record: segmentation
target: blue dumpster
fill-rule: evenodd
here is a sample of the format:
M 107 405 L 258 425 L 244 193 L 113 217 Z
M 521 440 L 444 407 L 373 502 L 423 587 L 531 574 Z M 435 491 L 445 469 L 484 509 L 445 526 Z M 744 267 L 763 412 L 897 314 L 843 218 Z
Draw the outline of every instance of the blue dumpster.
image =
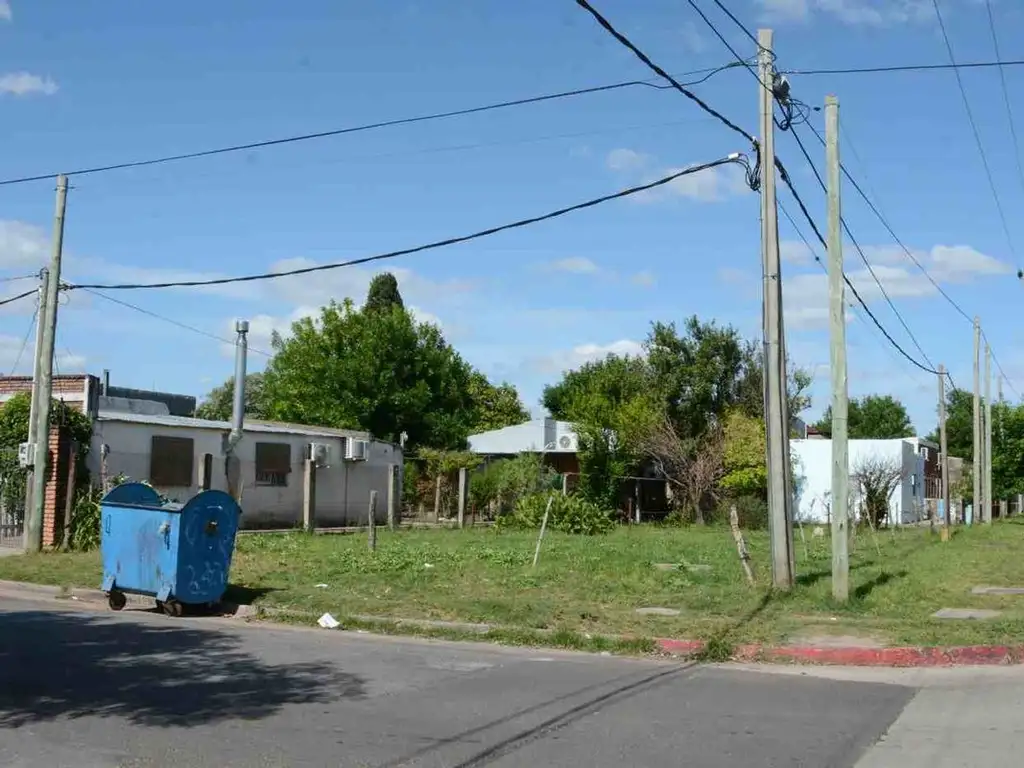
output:
M 102 585 L 112 609 L 119 610 L 126 605 L 126 592 L 156 597 L 158 608 L 170 615 L 181 616 L 185 605 L 218 603 L 225 592 L 241 510 L 234 499 L 223 491 L 211 490 L 203 491 L 184 504 L 164 503 L 154 489 L 142 483 L 127 483 L 111 489 L 101 501 L 101 548 L 104 572 Z

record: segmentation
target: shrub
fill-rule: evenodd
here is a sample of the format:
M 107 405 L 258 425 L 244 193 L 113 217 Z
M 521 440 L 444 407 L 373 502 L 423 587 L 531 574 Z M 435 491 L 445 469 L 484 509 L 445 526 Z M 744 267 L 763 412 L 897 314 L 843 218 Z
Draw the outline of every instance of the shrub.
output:
M 551 505 L 548 521 L 548 528 L 566 533 L 582 535 L 591 535 L 607 533 L 615 527 L 612 513 L 589 501 L 577 496 L 565 496 L 559 493 L 548 491 L 525 496 L 519 500 L 513 512 L 499 517 L 497 523 L 498 528 L 536 529 L 540 527 L 549 501 Z
M 754 495 L 744 495 L 728 501 L 722 505 L 718 517 L 727 523 L 729 519 L 729 508 L 733 503 L 736 507 L 740 527 L 746 530 L 763 530 L 768 528 L 769 515 L 767 502 L 761 497 Z
M 487 464 L 472 475 L 470 479 L 470 501 L 473 506 L 482 512 L 493 502 L 497 505 L 499 512 L 515 507 L 519 500 L 525 496 L 543 491 L 553 490 L 560 486 L 560 476 L 549 467 L 544 465 L 542 457 L 536 454 L 523 453 L 513 458 L 496 460 Z

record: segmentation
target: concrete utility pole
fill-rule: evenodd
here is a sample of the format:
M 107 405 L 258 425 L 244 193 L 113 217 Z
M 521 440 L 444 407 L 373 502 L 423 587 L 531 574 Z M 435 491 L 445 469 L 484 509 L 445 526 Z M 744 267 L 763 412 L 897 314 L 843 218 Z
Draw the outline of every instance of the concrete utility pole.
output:
M 942 539 L 947 542 L 950 537 L 952 510 L 950 504 L 947 444 L 945 379 L 946 374 L 944 365 L 939 365 L 938 370 L 938 389 L 939 401 L 938 405 L 940 445 L 941 498 L 943 503 L 944 519 L 942 533 Z
M 984 458 L 985 472 L 983 480 L 985 488 L 983 492 L 985 504 L 983 511 L 982 521 L 987 524 L 992 523 L 992 507 L 993 503 L 992 488 L 992 463 L 991 384 L 991 348 L 986 341 L 985 348 L 985 373 L 984 396 L 985 400 L 984 417 Z
M 981 479 L 983 470 L 982 459 L 982 439 L 980 389 L 980 319 L 976 316 L 974 320 L 973 398 L 973 463 L 972 467 L 973 493 L 972 503 L 973 507 L 972 519 L 977 519 L 982 503 L 982 486 Z
M 848 384 L 846 350 L 841 204 L 841 173 L 839 143 L 839 109 L 836 97 L 827 95 L 825 103 L 826 153 L 826 170 L 828 193 L 828 267 L 831 377 L 832 391 L 832 435 L 831 439 L 832 467 L 831 497 L 832 594 L 835 601 L 846 602 L 849 597 L 848 525 L 849 481 L 848 416 Z
M 773 102 L 774 70 L 772 52 L 773 32 L 762 28 L 758 33 L 758 92 L 760 113 L 761 207 L 761 226 L 763 273 L 763 314 L 765 405 L 769 515 L 771 540 L 773 584 L 776 589 L 790 589 L 793 585 L 792 530 L 792 500 L 789 487 L 788 413 L 782 323 L 782 297 L 775 184 Z
M 35 427 L 34 434 L 36 445 L 34 451 L 32 481 L 32 505 L 26 515 L 24 539 L 25 552 L 39 552 L 42 548 L 45 490 L 48 471 L 49 449 L 49 426 L 53 384 L 52 375 L 61 269 L 63 239 L 68 181 L 67 176 L 60 174 L 57 179 L 57 192 L 50 268 L 45 291 L 45 303 L 40 309 L 40 324 L 41 338 L 37 344 L 37 356 L 33 389 L 33 399 L 35 403 Z
M 235 370 L 233 395 L 232 426 L 225 452 L 225 470 L 229 494 L 240 503 L 242 494 L 240 462 L 235 452 L 236 447 L 243 437 L 247 362 L 247 335 L 250 323 L 246 320 L 236 320 Z
M 46 301 L 48 286 L 49 270 L 43 267 L 40 271 L 40 285 L 38 293 L 38 303 L 36 313 L 36 335 L 33 362 L 32 385 L 27 439 L 26 444 L 28 448 L 25 499 L 24 508 L 29 515 L 33 507 L 34 472 L 32 468 L 34 464 L 34 455 L 36 448 L 36 412 L 39 400 L 37 392 L 37 386 L 41 379 L 40 368 L 42 357 L 43 328 L 46 311 Z M 23 537 L 23 549 L 28 538 Z

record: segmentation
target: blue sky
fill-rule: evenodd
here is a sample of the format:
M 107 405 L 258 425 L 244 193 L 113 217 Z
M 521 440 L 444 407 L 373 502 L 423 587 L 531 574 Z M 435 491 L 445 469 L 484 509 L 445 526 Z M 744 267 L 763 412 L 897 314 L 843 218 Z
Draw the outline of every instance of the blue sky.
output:
M 155 4 L 116 0 L 0 0 L 0 174 L 3 178 L 85 167 L 469 106 L 650 75 L 570 0 L 447 0 L 350 3 L 310 0 L 289 5 L 259 0 Z M 233 155 L 72 179 L 67 215 L 65 275 L 70 281 L 128 281 L 232 275 L 356 257 L 467 232 L 567 205 L 749 147 L 676 93 L 636 88 Z M 715 318 L 755 337 L 760 324 L 758 200 L 728 168 L 688 178 L 657 194 L 618 202 L 542 225 L 392 262 L 404 296 L 422 317 L 437 321 L 462 354 L 492 377 L 517 383 L 529 407 L 563 370 L 610 351 L 635 352 L 651 321 Z M 970 314 L 979 314 L 1012 386 L 1024 391 L 1016 257 L 1005 239 L 951 71 L 792 78 L 795 95 L 815 106 L 832 92 L 841 99 L 844 161 L 935 279 Z M 751 27 L 773 26 L 780 70 L 948 61 L 929 0 L 731 0 L 730 8 Z M 231 354 L 221 343 L 80 292 L 61 307 L 57 362 L 61 371 L 111 369 L 114 383 L 201 394 L 231 374 Z M 346 269 L 269 284 L 117 293 L 116 297 L 219 336 L 229 336 L 234 316 L 252 320 L 254 348 L 267 350 L 269 333 L 332 298 L 362 297 L 373 269 Z M 959 385 L 970 385 L 972 330 L 904 255 L 848 186 L 843 212 L 880 278 L 933 362 L 947 364 Z M 678 73 L 726 63 L 730 55 L 685 2 L 601 0 L 598 8 L 668 70 Z M 793 360 L 815 372 L 813 418 L 828 404 L 825 278 L 782 218 L 788 346 Z M 848 325 L 851 396 L 882 391 L 903 398 L 922 432 L 934 426 L 935 378 L 917 371 L 856 316 Z M 1016 248 L 1024 250 L 1024 181 L 1019 177 L 996 69 L 963 72 Z M 53 182 L 0 187 L 0 275 L 26 275 L 46 260 L 53 209 Z M 983 2 L 940 0 L 958 61 L 994 59 Z M 745 72 L 724 71 L 695 90 L 750 131 L 756 133 L 757 85 Z M 0 366 L 11 371 L 30 325 L 30 302 L 0 307 Z M 790 135 L 778 135 L 778 150 L 822 227 L 825 201 Z M 1024 10 L 1009 0 L 992 0 L 1004 58 L 1022 58 Z M 915 357 L 920 357 L 849 247 L 846 267 L 882 322 Z M 700 3 L 738 49 L 752 55 L 754 46 L 705 0 Z M 1006 69 L 1011 104 L 1024 121 L 1024 66 Z M 27 289 L 24 281 L 0 284 L 7 295 Z M 816 161 L 824 153 L 804 128 Z M 18 371 L 29 367 L 30 341 Z

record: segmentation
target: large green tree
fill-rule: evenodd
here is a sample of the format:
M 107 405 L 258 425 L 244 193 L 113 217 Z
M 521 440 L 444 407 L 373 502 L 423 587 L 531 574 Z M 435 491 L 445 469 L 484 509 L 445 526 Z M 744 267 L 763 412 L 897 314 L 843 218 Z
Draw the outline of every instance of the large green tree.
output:
M 460 448 L 474 425 L 475 410 L 470 387 L 472 369 L 444 339 L 436 326 L 417 322 L 400 306 L 368 312 L 356 310 L 351 301 L 323 306 L 317 319 L 304 318 L 294 323 L 287 339 L 276 333 L 272 341 L 275 354 L 264 375 L 264 401 L 271 418 L 308 424 L 365 430 L 382 439 L 397 441 L 401 433 L 406 431 L 411 445 L 444 448 Z
M 915 436 L 915 431 L 905 407 L 898 399 L 888 395 L 868 395 L 861 398 L 851 398 L 848 407 L 848 431 L 850 439 L 891 439 Z M 830 405 L 814 427 L 822 434 L 829 437 L 832 431 L 832 410 Z
M 203 419 L 227 421 L 232 418 L 234 397 L 234 377 L 232 376 L 223 384 L 210 391 L 196 409 L 196 416 Z M 246 375 L 245 402 L 245 415 L 255 419 L 264 419 L 268 417 L 267 410 L 265 406 L 263 392 L 264 374 L 259 372 Z

